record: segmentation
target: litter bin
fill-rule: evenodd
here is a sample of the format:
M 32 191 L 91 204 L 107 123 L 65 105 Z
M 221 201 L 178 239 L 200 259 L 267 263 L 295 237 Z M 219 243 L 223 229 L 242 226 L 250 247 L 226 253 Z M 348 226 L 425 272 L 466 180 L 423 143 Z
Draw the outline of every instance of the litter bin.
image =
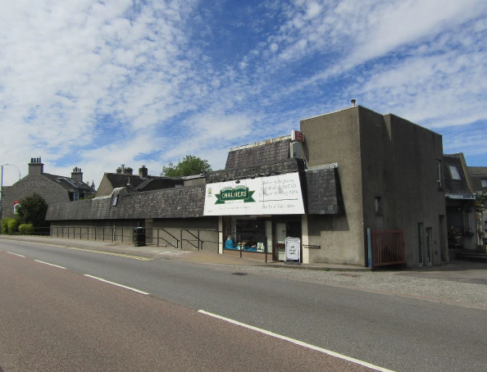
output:
M 134 246 L 145 246 L 146 244 L 146 232 L 145 228 L 141 227 L 135 227 L 133 233 L 133 238 Z

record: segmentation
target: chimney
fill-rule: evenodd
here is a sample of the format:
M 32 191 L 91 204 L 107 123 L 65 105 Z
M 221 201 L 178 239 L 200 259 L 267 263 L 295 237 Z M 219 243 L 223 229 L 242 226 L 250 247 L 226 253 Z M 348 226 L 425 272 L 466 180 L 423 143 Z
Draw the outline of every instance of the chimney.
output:
M 139 176 L 142 177 L 146 178 L 148 175 L 148 169 L 144 166 L 146 165 L 142 165 L 140 169 L 139 167 Z
M 128 175 L 132 175 L 133 173 L 133 169 L 130 167 L 127 167 L 123 168 L 123 174 Z
M 354 107 L 356 106 L 356 99 L 351 99 L 351 106 Z
M 31 158 L 31 160 L 29 164 L 28 163 L 29 174 L 43 174 L 43 168 L 44 164 L 41 161 L 41 157 L 37 157 L 39 158 Z
M 71 177 L 72 179 L 79 182 L 83 182 L 83 174 L 81 168 L 75 167 L 72 172 Z

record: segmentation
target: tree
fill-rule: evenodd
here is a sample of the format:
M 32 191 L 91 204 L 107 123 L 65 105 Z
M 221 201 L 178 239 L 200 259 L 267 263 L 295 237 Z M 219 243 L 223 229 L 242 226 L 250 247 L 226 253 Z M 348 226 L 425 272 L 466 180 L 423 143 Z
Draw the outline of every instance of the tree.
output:
M 18 214 L 21 224 L 32 224 L 36 227 L 42 227 L 46 225 L 45 219 L 48 206 L 45 200 L 38 194 L 35 193 L 30 196 L 26 197 L 19 202 L 20 205 L 17 209 Z
M 212 171 L 210 165 L 208 161 L 192 155 L 188 155 L 175 166 L 171 162 L 167 167 L 163 165 L 161 176 L 172 177 L 177 177 L 193 175 L 210 172 Z

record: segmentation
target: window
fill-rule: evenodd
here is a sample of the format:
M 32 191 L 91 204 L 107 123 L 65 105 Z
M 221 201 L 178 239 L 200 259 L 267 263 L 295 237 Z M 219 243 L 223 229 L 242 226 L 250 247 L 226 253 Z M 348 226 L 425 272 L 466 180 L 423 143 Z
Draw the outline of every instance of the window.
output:
M 382 210 L 381 212 L 381 204 L 380 206 L 381 197 L 376 197 L 375 200 L 375 213 L 377 214 L 381 214 Z
M 482 179 L 481 182 L 482 188 L 487 188 L 487 179 Z
M 73 193 L 73 201 L 78 201 L 79 199 L 79 193 Z
M 442 161 L 438 160 L 436 162 L 436 168 L 437 182 L 437 186 L 440 187 L 442 186 L 441 177 L 441 162 Z
M 118 200 L 119 195 L 117 194 L 116 193 L 113 197 L 112 206 L 117 206 Z
M 449 169 L 453 180 L 461 180 L 461 179 L 460 175 L 456 166 L 450 164 Z

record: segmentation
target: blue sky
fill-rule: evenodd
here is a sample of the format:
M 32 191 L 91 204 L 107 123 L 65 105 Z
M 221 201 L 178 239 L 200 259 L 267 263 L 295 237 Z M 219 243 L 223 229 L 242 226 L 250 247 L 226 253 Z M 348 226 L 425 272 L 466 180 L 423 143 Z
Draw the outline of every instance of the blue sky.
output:
M 83 168 L 84 179 L 98 185 L 104 172 L 113 171 L 121 164 L 137 169 L 144 163 L 155 176 L 160 173 L 162 166 L 191 154 L 207 159 L 215 170 L 223 167 L 230 147 L 288 134 L 299 127 L 299 120 L 350 106 L 350 98 L 356 98 L 359 104 L 381 113 L 393 113 L 442 134 L 445 153 L 464 152 L 468 165 L 487 165 L 487 3 L 483 0 L 427 0 L 259 1 L 69 0 L 5 0 L 0 15 L 0 163 L 16 164 L 25 176 L 30 157 L 42 157 L 47 173 L 68 175 L 75 166 Z M 4 167 L 4 185 L 17 181 L 18 173 L 13 167 Z

